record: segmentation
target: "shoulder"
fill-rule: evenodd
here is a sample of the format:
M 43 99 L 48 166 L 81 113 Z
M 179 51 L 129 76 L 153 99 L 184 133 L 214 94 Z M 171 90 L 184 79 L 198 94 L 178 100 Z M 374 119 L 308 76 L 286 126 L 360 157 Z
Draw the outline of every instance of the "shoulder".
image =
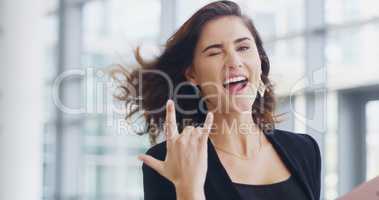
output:
M 163 161 L 165 160 L 166 152 L 166 141 L 159 143 L 152 146 L 144 153 L 147 155 L 149 155 L 155 158 L 156 159 Z M 142 165 L 142 169 L 144 173 L 145 173 L 149 172 L 150 174 L 153 170 L 154 172 L 154 174 L 159 175 L 153 169 L 144 163 Z
M 281 147 L 279 149 L 286 152 L 288 156 L 292 159 L 297 161 L 297 163 L 301 164 L 306 171 L 316 177 L 318 177 L 320 173 L 321 169 L 321 154 L 319 146 L 316 140 L 311 136 L 307 134 L 288 131 L 277 129 L 273 129 L 275 130 L 271 132 L 267 135 L 275 144 Z
M 166 152 L 166 141 L 162 141 L 164 142 L 161 142 L 150 147 L 145 153 L 146 154 L 152 156 L 157 159 L 162 160 L 166 159 L 165 158 Z
M 318 198 L 320 193 L 321 173 L 321 154 L 319 146 L 316 140 L 311 136 L 307 134 L 293 132 L 277 129 L 276 129 L 267 135 L 268 137 L 275 141 L 279 145 L 289 154 L 286 154 L 294 160 L 300 165 L 303 171 L 311 182 L 314 194 Z
M 321 163 L 321 155 L 319 146 L 316 140 L 311 136 L 307 134 L 294 132 L 279 129 L 275 129 L 267 135 L 270 137 L 277 143 L 281 146 L 288 152 L 290 156 L 302 163 L 309 166 L 309 164 L 312 166 L 313 170 L 318 171 L 320 167 Z
M 316 156 L 320 154 L 319 146 L 316 140 L 311 136 L 307 134 L 288 131 L 279 129 L 275 129 L 275 130 L 268 134 L 269 137 L 273 137 L 277 142 L 284 146 L 287 150 L 296 152 L 300 154 L 304 154 L 304 156 L 309 156 L 309 154 Z

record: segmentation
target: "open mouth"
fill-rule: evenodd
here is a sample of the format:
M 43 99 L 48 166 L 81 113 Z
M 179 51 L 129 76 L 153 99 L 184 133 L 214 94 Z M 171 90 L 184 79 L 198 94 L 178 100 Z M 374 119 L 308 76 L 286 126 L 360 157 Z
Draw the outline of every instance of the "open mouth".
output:
M 224 81 L 223 86 L 229 93 L 234 94 L 235 94 L 243 90 L 246 86 L 248 82 L 248 78 L 243 76 L 239 76 L 237 77 L 229 78 L 228 80 Z

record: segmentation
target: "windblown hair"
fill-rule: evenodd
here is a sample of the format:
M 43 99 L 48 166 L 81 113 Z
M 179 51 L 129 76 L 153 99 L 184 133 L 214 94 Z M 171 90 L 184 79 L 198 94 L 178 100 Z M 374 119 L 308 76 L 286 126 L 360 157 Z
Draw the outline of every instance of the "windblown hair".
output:
M 165 105 L 168 99 L 172 99 L 176 106 L 186 111 L 193 110 L 198 112 L 188 113 L 176 111 L 178 126 L 180 133 L 186 125 L 201 125 L 205 119 L 206 113 L 202 111 L 201 107 L 205 108 L 206 112 L 206 106 L 200 94 L 197 98 L 187 99 L 181 98 L 170 91 L 169 83 L 162 75 L 155 73 L 146 73 L 146 71 L 153 70 L 161 72 L 169 77 L 173 88 L 188 81 L 185 77 L 185 71 L 193 63 L 195 48 L 203 28 L 206 23 L 215 19 L 226 16 L 235 16 L 240 17 L 253 36 L 260 56 L 262 73 L 261 78 L 266 87 L 265 95 L 262 98 L 258 93 L 252 107 L 252 117 L 257 126 L 266 133 L 274 128 L 274 125 L 277 121 L 274 116 L 275 102 L 273 87 L 268 77 L 270 68 L 269 60 L 263 47 L 262 41 L 251 19 L 241 13 L 241 9 L 236 3 L 229 1 L 218 1 L 209 4 L 203 7 L 192 16 L 168 39 L 161 54 L 152 61 L 146 62 L 141 56 L 139 46 L 135 50 L 135 58 L 141 67 L 134 69 L 130 72 L 123 68 L 117 71 L 122 73 L 125 78 L 126 82 L 120 85 L 122 93 L 115 97 L 124 102 L 128 108 L 133 108 L 127 113 L 126 118 L 130 118 L 134 114 L 142 112 L 146 122 L 146 129 L 139 133 L 141 135 L 147 133 L 150 135 L 150 143 L 156 144 L 156 138 L 162 132 L 165 115 Z M 189 84 L 182 86 L 177 94 L 184 95 L 196 95 L 197 88 Z M 142 91 L 137 89 L 142 87 Z

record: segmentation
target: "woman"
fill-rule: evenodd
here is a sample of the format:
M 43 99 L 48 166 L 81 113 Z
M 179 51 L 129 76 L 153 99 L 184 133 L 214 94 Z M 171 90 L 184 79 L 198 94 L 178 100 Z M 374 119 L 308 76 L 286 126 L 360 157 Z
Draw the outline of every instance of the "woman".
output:
M 275 104 L 273 89 L 269 79 L 269 61 L 263 48 L 261 40 L 251 20 L 242 14 L 238 5 L 229 1 L 219 1 L 208 4 L 195 13 L 167 42 L 163 53 L 152 62 L 144 62 L 136 50 L 136 57 L 143 68 L 134 70 L 131 74 L 125 72 L 129 86 L 124 85 L 125 95 L 119 97 L 128 103 L 136 102 L 136 106 L 129 116 L 143 108 L 148 130 L 154 144 L 159 133 L 162 129 L 167 141 L 155 145 L 148 150 L 145 155 L 140 155 L 139 159 L 143 161 L 144 196 L 146 200 L 168 200 L 172 199 L 189 200 L 236 200 L 259 199 L 320 199 L 320 175 L 321 165 L 320 152 L 316 141 L 308 135 L 293 133 L 273 128 L 277 120 L 273 113 Z M 143 89 L 130 92 L 130 86 Z M 160 126 L 164 120 L 164 127 Z

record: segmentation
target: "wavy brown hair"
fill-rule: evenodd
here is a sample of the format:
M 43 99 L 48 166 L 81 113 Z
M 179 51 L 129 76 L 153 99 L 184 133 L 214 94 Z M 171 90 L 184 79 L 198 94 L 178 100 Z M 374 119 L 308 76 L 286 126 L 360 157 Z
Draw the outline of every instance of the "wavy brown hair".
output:
M 176 107 L 180 107 L 182 111 L 187 111 L 194 110 L 195 112 L 189 113 L 176 111 L 179 132 L 182 131 L 185 125 L 201 125 L 205 118 L 207 109 L 205 104 L 198 92 L 200 89 L 190 84 L 182 84 L 188 81 L 185 77 L 185 70 L 192 65 L 195 48 L 203 28 L 206 23 L 212 20 L 225 16 L 236 16 L 240 18 L 254 37 L 260 58 L 262 71 L 261 78 L 266 87 L 265 95 L 262 98 L 258 93 L 252 107 L 252 116 L 254 121 L 261 130 L 266 133 L 273 129 L 276 121 L 273 113 L 275 108 L 275 99 L 272 85 L 268 77 L 270 68 L 269 60 L 263 47 L 262 41 L 251 19 L 241 13 L 241 9 L 236 3 L 229 1 L 217 1 L 204 6 L 193 15 L 169 38 L 164 46 L 164 50 L 158 57 L 151 61 L 147 62 L 141 57 L 139 46 L 135 51 L 135 57 L 141 67 L 129 71 L 123 67 L 113 71 L 114 75 L 120 72 L 125 78 L 125 82 L 119 86 L 122 93 L 115 96 L 125 103 L 127 108 L 131 108 L 127 113 L 126 119 L 137 113 L 141 113 L 146 121 L 146 128 L 138 134 L 149 134 L 151 143 L 156 145 L 156 139 L 163 129 L 163 124 L 165 116 L 165 104 L 169 98 L 174 101 Z M 178 97 L 181 95 L 193 95 L 196 97 L 191 99 Z M 172 95 L 171 87 L 175 88 L 181 86 L 177 93 Z M 166 75 L 166 77 L 152 71 L 161 72 Z M 165 78 L 168 77 L 169 81 Z

